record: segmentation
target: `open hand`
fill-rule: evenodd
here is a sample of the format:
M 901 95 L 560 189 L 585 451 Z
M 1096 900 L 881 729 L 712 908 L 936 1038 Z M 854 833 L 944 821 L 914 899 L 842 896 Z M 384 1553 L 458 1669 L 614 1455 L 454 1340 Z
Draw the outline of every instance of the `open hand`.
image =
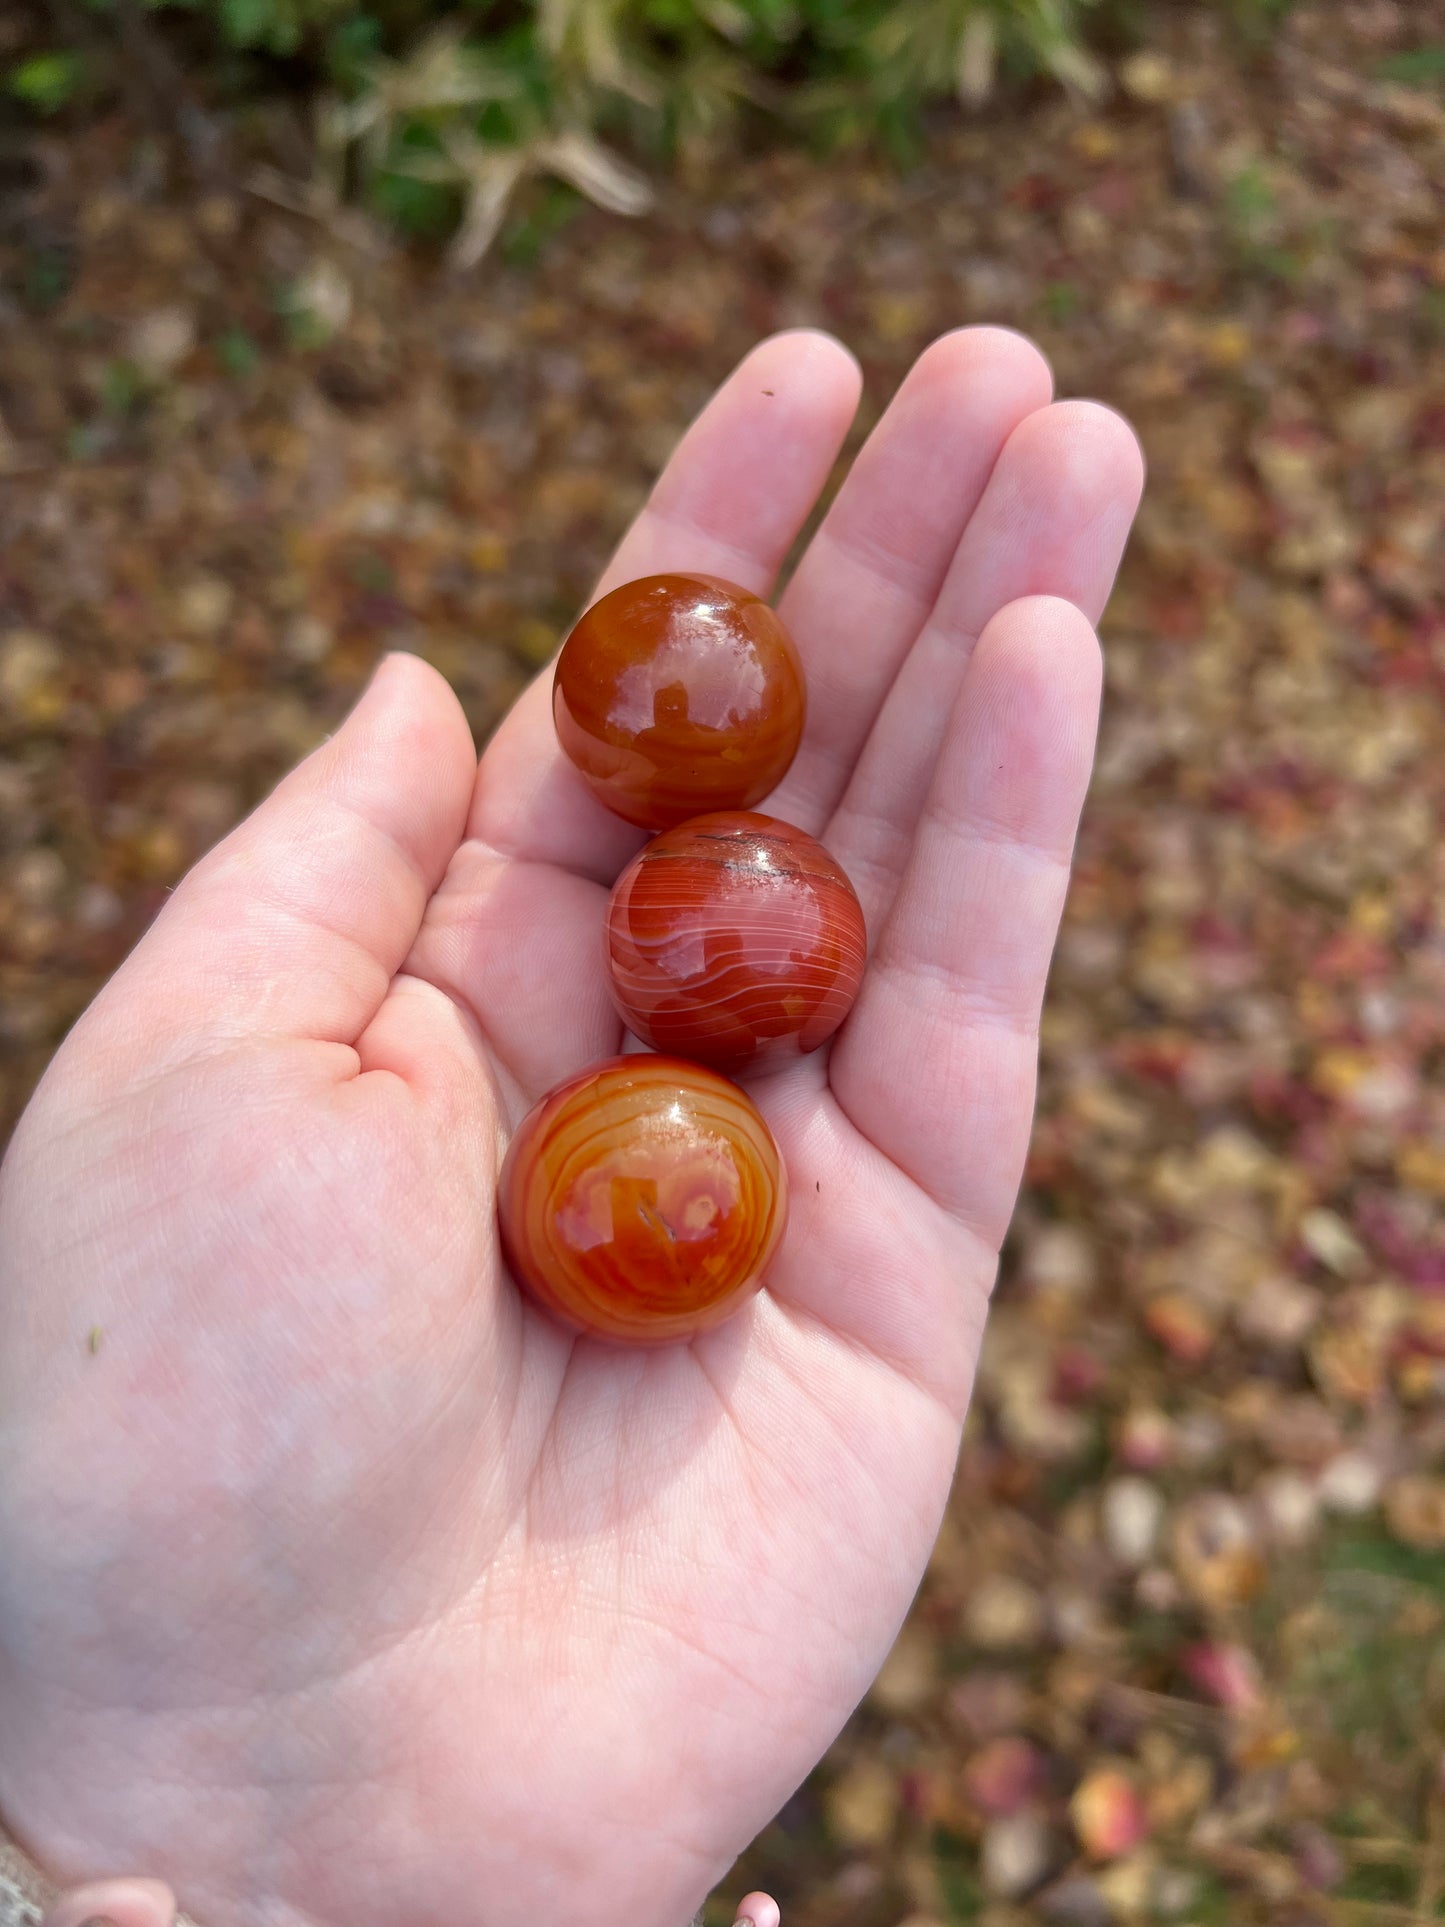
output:
M 567 1335 L 521 1299 L 498 1256 L 492 1193 L 510 1128 L 548 1085 L 621 1046 L 598 955 L 605 891 L 641 837 L 603 811 L 555 748 L 545 676 L 522 698 L 480 760 L 447 684 L 417 659 L 386 660 L 346 725 L 194 870 L 65 1044 L 21 1125 L 0 1179 L 0 1815 L 58 1879 L 135 1869 L 164 1878 L 205 1926 L 678 1927 L 825 1749 L 876 1671 L 916 1589 L 947 1495 L 991 1282 L 1030 1132 L 1039 1010 L 1094 739 L 1100 668 L 1094 635 L 1141 485 L 1129 430 L 1094 404 L 1053 404 L 1043 359 L 1016 335 L 978 328 L 938 341 L 913 368 L 798 566 L 781 604 L 809 670 L 810 716 L 799 759 L 767 808 L 819 834 L 853 877 L 870 924 L 872 962 L 857 1007 L 832 1047 L 754 1086 L 792 1174 L 792 1224 L 764 1292 L 733 1322 L 686 1345 L 637 1354 Z M 798 332 L 767 341 L 740 365 L 684 440 L 601 585 L 664 569 L 704 570 L 766 591 L 829 473 L 857 401 L 857 368 L 829 338 Z

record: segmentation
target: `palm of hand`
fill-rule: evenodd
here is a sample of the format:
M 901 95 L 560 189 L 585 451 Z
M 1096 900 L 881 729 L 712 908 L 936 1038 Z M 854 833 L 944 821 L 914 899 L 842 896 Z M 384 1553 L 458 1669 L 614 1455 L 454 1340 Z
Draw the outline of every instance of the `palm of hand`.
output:
M 1138 491 L 1134 442 L 1105 410 L 1047 403 L 1047 370 L 1018 337 L 974 330 L 936 344 L 900 391 L 791 584 L 784 607 L 810 667 L 810 730 L 774 809 L 823 835 L 859 886 L 875 948 L 861 1003 L 834 1049 L 756 1087 L 793 1177 L 793 1221 L 767 1291 L 731 1324 L 686 1346 L 628 1354 L 566 1336 L 519 1298 L 496 1253 L 491 1200 L 507 1129 L 548 1084 L 621 1044 L 596 957 L 604 889 L 638 838 L 595 805 L 554 749 L 544 686 L 525 696 L 477 768 L 455 699 L 420 663 L 389 662 L 349 723 L 197 870 L 74 1034 L 23 1124 L 5 1171 L 0 1351 L 0 1813 L 66 1878 L 132 1867 L 166 1875 L 202 1921 L 319 1920 L 675 1927 L 821 1752 L 876 1670 L 921 1573 L 947 1491 L 989 1284 L 1027 1141 L 1037 1013 L 1092 744 L 1098 661 L 1087 618 L 1102 606 Z M 683 444 L 607 580 L 677 565 L 765 585 L 823 481 L 857 396 L 852 363 L 820 336 L 770 341 L 740 367 Z

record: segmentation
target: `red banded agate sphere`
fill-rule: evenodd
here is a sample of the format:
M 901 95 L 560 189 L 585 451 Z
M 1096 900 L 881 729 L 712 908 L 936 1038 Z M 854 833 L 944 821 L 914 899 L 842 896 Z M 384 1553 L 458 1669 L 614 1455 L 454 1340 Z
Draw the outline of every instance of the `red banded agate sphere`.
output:
M 694 818 L 650 842 L 621 875 L 611 895 L 605 931 L 613 999 L 630 1030 L 656 1048 L 734 1073 L 789 1061 L 820 1046 L 841 1024 L 856 997 L 866 961 L 866 937 L 862 909 L 845 871 L 815 839 L 791 824 L 754 812 L 720 812 Z
M 608 1060 L 556 1086 L 522 1121 L 509 1148 L 499 1183 L 499 1216 L 504 1249 L 514 1274 L 561 1321 L 602 1338 L 656 1345 L 684 1338 L 724 1320 L 757 1289 L 784 1230 L 788 1202 L 785 1171 L 771 1134 L 755 1106 L 737 1086 L 697 1065 L 643 1053 Z
M 553 713 L 560 746 L 608 807 L 631 823 L 656 831 L 703 812 L 752 806 L 774 789 L 796 754 L 805 715 L 805 687 L 801 663 L 787 630 L 767 603 L 748 590 L 709 575 L 666 574 L 641 578 L 609 592 L 582 616 L 562 647 L 554 678 Z

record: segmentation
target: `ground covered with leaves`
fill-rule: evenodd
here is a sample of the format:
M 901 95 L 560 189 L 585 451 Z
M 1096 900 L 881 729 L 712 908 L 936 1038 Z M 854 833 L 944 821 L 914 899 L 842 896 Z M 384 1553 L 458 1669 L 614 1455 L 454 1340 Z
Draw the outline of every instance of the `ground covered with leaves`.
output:
M 940 126 L 915 172 L 771 152 L 666 188 L 646 224 L 545 202 L 464 282 L 342 220 L 289 212 L 238 186 L 187 187 L 156 144 L 120 121 L 11 152 L 0 249 L 0 1113 L 13 1117 L 56 1042 L 186 867 L 338 718 L 385 647 L 418 649 L 451 677 L 482 735 L 551 650 L 682 425 L 757 334 L 803 320 L 833 327 L 864 360 L 872 413 L 928 338 L 964 320 L 1003 320 L 1039 336 L 1066 392 L 1097 393 L 1133 415 L 1152 465 L 1142 524 L 1106 625 L 1110 677 L 1101 758 L 1044 1033 L 1041 1113 L 949 1520 L 911 1621 L 866 1706 L 739 1872 L 781 1898 L 790 1927 L 1159 1921 L 1400 1923 L 1445 1918 L 1445 671 L 1445 111 L 1440 0 L 1297 6 L 1268 50 L 1229 43 L 1218 20 L 1164 11 L 1107 106 L 1043 97 Z

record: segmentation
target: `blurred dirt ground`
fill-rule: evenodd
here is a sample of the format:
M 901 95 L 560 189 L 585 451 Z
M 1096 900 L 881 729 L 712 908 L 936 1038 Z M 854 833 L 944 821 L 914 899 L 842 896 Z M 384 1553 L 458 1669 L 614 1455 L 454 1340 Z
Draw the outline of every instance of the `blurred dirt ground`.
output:
M 1270 49 L 1226 40 L 1216 20 L 1166 9 L 1105 107 L 1048 98 L 938 134 L 908 179 L 871 163 L 764 154 L 668 191 L 655 220 L 528 218 L 468 281 L 240 190 L 188 191 L 154 142 L 119 124 L 9 155 L 0 244 L 0 1114 L 13 1116 L 56 1042 L 185 867 L 338 718 L 384 647 L 419 649 L 453 679 L 481 735 L 548 654 L 687 418 L 758 334 L 804 320 L 833 327 L 864 360 L 870 418 L 922 344 L 960 321 L 1002 320 L 1039 336 L 1066 392 L 1094 392 L 1133 415 L 1152 465 L 1142 524 L 1106 625 L 1110 681 L 1101 760 L 1045 1029 L 1041 1114 L 949 1524 L 910 1624 L 865 1708 L 739 1872 L 779 1895 L 790 1927 L 1159 1921 L 1390 1924 L 1445 1918 L 1445 728 L 1445 103 L 1445 6 L 1363 1 L 1295 8 Z

